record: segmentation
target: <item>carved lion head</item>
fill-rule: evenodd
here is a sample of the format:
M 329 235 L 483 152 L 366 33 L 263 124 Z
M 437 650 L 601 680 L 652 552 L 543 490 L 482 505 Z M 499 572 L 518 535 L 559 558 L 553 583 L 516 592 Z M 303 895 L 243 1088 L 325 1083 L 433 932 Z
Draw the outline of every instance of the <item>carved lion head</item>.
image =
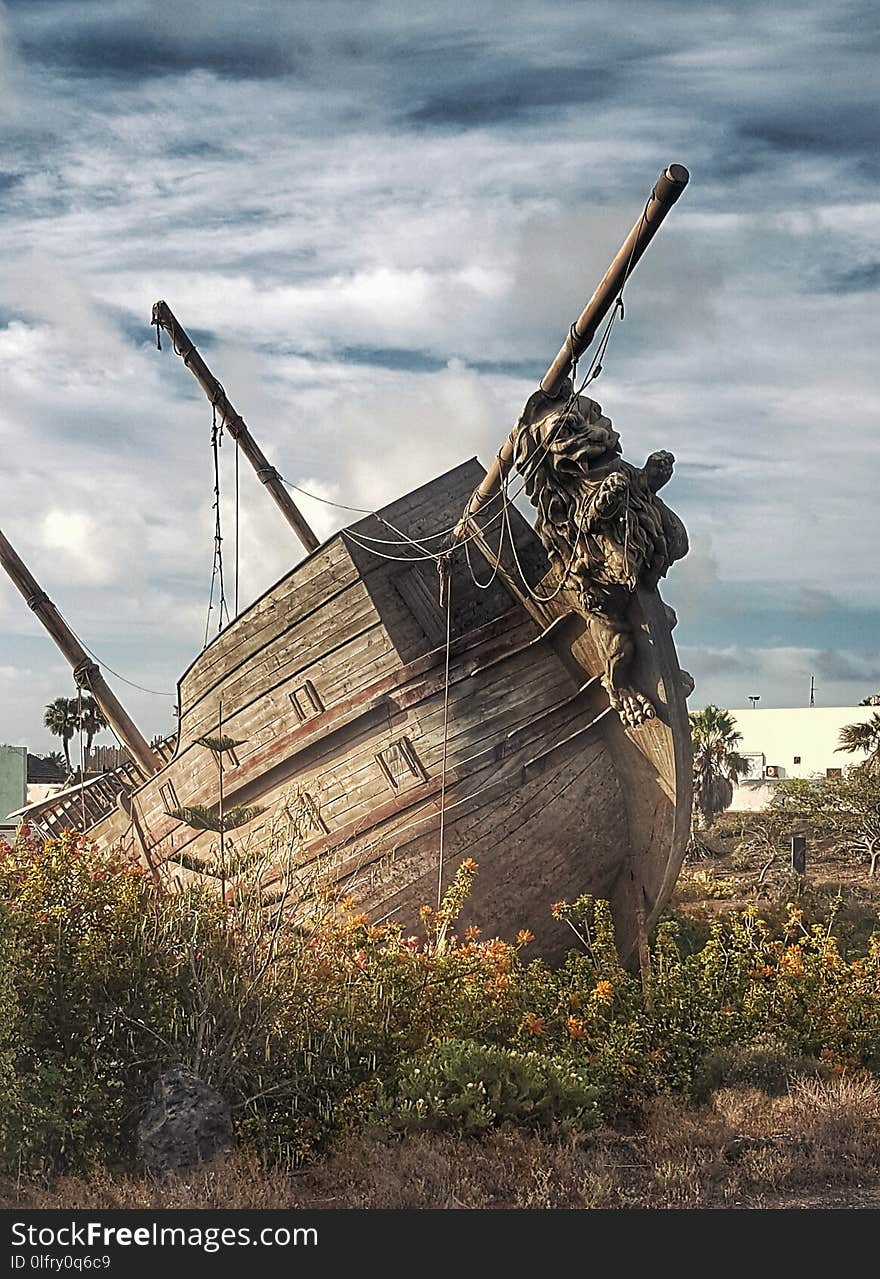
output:
M 545 484 L 550 477 L 557 483 L 568 486 L 590 478 L 599 478 L 615 467 L 621 451 L 620 438 L 598 403 L 588 397 L 571 395 L 567 399 L 553 402 L 544 397 L 534 397 L 527 406 L 519 425 L 516 437 L 515 458 L 517 467 L 526 482 L 526 490 L 531 496 L 535 486 Z

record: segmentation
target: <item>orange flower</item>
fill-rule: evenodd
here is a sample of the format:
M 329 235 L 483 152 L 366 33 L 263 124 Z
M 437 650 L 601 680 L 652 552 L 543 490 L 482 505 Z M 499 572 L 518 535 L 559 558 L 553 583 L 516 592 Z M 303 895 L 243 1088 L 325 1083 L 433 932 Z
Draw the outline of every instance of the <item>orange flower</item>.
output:
M 586 1039 L 587 1033 L 585 1025 L 583 1021 L 570 1015 L 567 1020 L 567 1027 L 569 1035 L 572 1039 L 579 1041 Z
M 476 941 L 479 937 L 481 933 L 481 930 L 479 926 L 473 924 L 466 927 L 464 936 L 467 941 Z
M 597 1001 L 606 1004 L 610 1004 L 612 1000 L 614 991 L 613 983 L 607 980 L 601 980 L 597 982 L 593 992 Z
M 479 868 L 478 864 L 471 858 L 467 858 L 460 865 L 459 869 L 468 873 L 475 874 Z
M 525 1028 L 532 1034 L 539 1037 L 543 1034 L 545 1025 L 545 1018 L 531 1013 L 527 1013 L 525 1019 Z
M 551 913 L 554 918 L 558 918 L 567 908 L 567 904 L 563 899 L 552 904 L 551 909 Z
M 433 913 L 432 907 L 428 905 L 423 905 L 419 910 L 419 917 L 425 922 Z
M 535 940 L 534 936 L 529 929 L 523 929 L 518 932 L 517 937 L 517 945 L 524 946 L 529 944 Z

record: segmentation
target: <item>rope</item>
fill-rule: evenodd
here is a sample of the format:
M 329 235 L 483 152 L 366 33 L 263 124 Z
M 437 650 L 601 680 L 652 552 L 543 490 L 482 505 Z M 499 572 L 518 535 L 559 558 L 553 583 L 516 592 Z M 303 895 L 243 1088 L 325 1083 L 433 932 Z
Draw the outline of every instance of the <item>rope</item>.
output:
M 578 548 L 576 540 L 571 561 L 554 593 L 545 597 L 535 594 L 525 577 L 516 549 L 510 524 L 509 505 L 521 495 L 528 481 L 527 466 L 521 472 L 523 482 L 511 498 L 506 474 L 497 491 L 481 504 L 480 514 L 499 498 L 502 509 L 476 531 L 459 541 L 465 548 L 470 575 L 475 585 L 483 590 L 489 589 L 497 577 L 505 536 L 509 536 L 517 569 L 525 587 L 536 601 L 549 602 L 563 589 Z M 375 518 L 396 536 L 392 538 L 379 538 L 370 534 L 343 529 L 341 534 L 361 550 L 387 561 L 408 563 L 432 560 L 440 566 L 448 554 L 448 548 L 432 551 L 426 543 L 448 540 L 462 521 L 419 539 L 412 538 L 377 512 L 324 497 L 286 479 L 273 468 L 274 476 L 288 489 L 334 509 Z M 569 408 L 574 405 L 587 386 L 601 374 L 605 355 L 616 319 L 625 317 L 623 292 L 632 270 L 637 235 L 634 239 L 618 293 L 595 354 L 580 386 L 576 387 L 579 356 L 576 349 L 580 339 L 575 322 L 570 326 L 568 338 L 571 360 L 571 390 L 554 429 L 529 464 L 534 470 L 549 450 L 554 435 Z M 228 402 L 222 385 L 216 377 L 212 401 L 212 447 L 214 463 L 214 501 L 215 517 L 214 558 L 203 648 L 207 646 L 216 585 L 219 578 L 219 633 L 223 628 L 223 617 L 230 621 L 223 574 L 220 493 L 219 453 L 226 414 L 223 408 Z M 480 583 L 470 561 L 469 543 L 484 534 L 486 529 L 500 516 L 502 522 L 498 549 L 492 574 L 488 582 Z M 235 567 L 234 604 L 236 618 L 239 612 L 239 537 L 240 533 L 239 450 L 236 438 L 235 489 Z M 193 347 L 183 352 L 178 345 L 176 333 L 171 332 L 173 349 L 187 363 Z M 410 553 L 396 556 L 378 547 L 407 548 Z M 646 219 L 652 193 L 642 211 L 640 230 Z M 221 419 L 218 428 L 217 409 L 221 401 Z M 475 487 L 468 504 L 468 510 L 477 491 Z M 157 343 L 161 331 L 157 322 Z
M 235 468 L 234 473 L 235 509 L 235 563 L 234 586 L 234 608 L 236 618 L 239 613 L 239 571 L 240 557 L 239 553 L 240 541 L 240 448 L 238 440 L 235 440 Z
M 487 589 L 494 581 L 500 565 L 500 557 L 506 528 L 516 569 L 523 586 L 532 599 L 540 603 L 548 603 L 555 599 L 565 587 L 579 550 L 583 529 L 579 522 L 569 564 L 562 570 L 558 585 L 551 594 L 545 596 L 536 592 L 528 581 L 520 560 L 510 521 L 509 506 L 525 490 L 529 479 L 548 452 L 554 436 L 567 412 L 574 405 L 587 386 L 601 374 L 605 355 L 616 320 L 625 316 L 623 292 L 631 271 L 635 244 L 634 240 L 622 281 L 596 351 L 580 386 L 575 389 L 578 360 L 575 351 L 577 333 L 575 323 L 570 326 L 569 343 L 572 359 L 572 390 L 542 448 L 520 470 L 522 482 L 512 499 L 509 492 L 509 472 L 504 474 L 498 491 L 486 504 L 501 493 L 502 499 L 502 530 L 492 578 L 485 585 L 479 582 L 473 570 L 468 549 L 466 544 L 466 558 L 472 581 L 480 589 Z M 645 221 L 650 197 L 642 212 L 641 223 Z
M 479 590 L 486 590 L 490 589 L 497 577 L 500 567 L 506 533 L 509 529 L 509 524 L 503 517 L 506 511 L 506 504 L 502 509 L 502 520 L 498 547 L 495 557 L 494 568 L 488 581 L 484 583 L 479 580 L 475 574 L 470 555 L 470 537 L 464 541 L 465 556 L 468 570 L 472 581 Z M 483 526 L 483 533 L 487 526 Z
M 452 577 L 450 569 L 450 558 L 448 556 L 438 563 L 441 604 L 445 596 L 447 618 L 446 623 L 446 641 L 444 687 L 443 724 L 443 747 L 441 773 L 437 904 L 438 912 L 442 904 L 445 823 L 445 806 L 448 752 L 448 728 L 452 601 Z
M 87 827 L 85 797 L 85 778 L 86 762 L 83 741 L 83 735 L 82 712 L 83 708 L 82 699 L 82 687 L 78 685 L 77 688 L 79 744 L 80 748 L 80 791 L 82 826 L 82 830 L 84 834 Z
M 218 620 L 218 635 L 223 628 L 225 611 L 227 623 L 231 621 L 225 590 L 222 550 L 221 502 L 219 451 L 222 444 L 223 426 L 222 414 L 218 424 L 217 407 L 218 400 L 224 394 L 218 381 L 212 401 L 212 421 L 211 442 L 214 476 L 214 498 L 213 507 L 215 514 L 214 550 L 210 593 L 206 618 L 206 624 L 203 648 L 207 646 L 212 612 L 214 607 L 214 597 L 215 587 L 219 581 Z
M 558 585 L 551 594 L 544 596 L 536 592 L 527 579 L 521 563 L 510 523 L 509 511 L 507 504 L 504 509 L 511 547 L 513 557 L 519 577 L 526 591 L 536 602 L 543 603 L 550 602 L 556 598 L 566 586 L 570 573 L 578 554 L 582 532 L 582 526 L 578 524 L 576 537 L 572 549 L 572 553 L 569 562 L 562 571 Z
M 105 670 L 124 683 L 142 692 L 155 696 L 175 698 L 176 694 L 164 692 L 147 688 L 128 679 L 115 670 L 91 649 L 76 632 L 61 610 L 55 608 L 71 632 L 86 652 Z

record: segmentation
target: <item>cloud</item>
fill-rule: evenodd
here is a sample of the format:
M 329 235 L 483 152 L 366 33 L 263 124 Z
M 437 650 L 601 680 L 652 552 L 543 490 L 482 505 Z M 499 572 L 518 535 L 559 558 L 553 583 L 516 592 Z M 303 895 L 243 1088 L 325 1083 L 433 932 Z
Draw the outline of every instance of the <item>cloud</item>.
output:
M 607 97 L 611 81 L 610 72 L 598 65 L 552 65 L 529 68 L 520 67 L 459 84 L 449 91 L 431 96 L 419 106 L 406 112 L 406 120 L 413 125 L 470 128 L 534 118 L 543 111 L 577 107 L 584 108 Z
M 708 648 L 679 644 L 679 654 L 683 665 L 695 678 L 695 689 L 689 700 L 690 709 L 698 709 L 709 703 L 738 708 L 746 706 L 751 695 L 760 695 L 762 707 L 792 707 L 809 705 L 811 681 L 815 677 L 816 706 L 853 706 L 880 687 L 880 650 L 866 653 L 793 647 L 751 648 L 734 645 L 724 648 Z
M 222 79 L 268 79 L 289 75 L 303 64 L 308 49 L 303 42 L 286 42 L 280 46 L 268 33 L 260 40 L 243 28 L 233 42 L 225 36 L 211 38 L 187 32 L 164 36 L 144 29 L 142 23 L 117 22 L 94 27 L 90 30 L 67 33 L 61 28 L 53 38 L 44 35 L 39 41 L 25 42 L 23 51 L 41 62 L 50 64 L 78 77 L 136 82 L 145 78 L 167 77 L 198 70 L 210 71 Z
M 4 530 L 98 654 L 145 686 L 168 689 L 202 643 L 213 550 L 209 403 L 175 355 L 156 352 L 149 307 L 164 295 L 285 477 L 331 500 L 371 508 L 476 453 L 488 463 L 640 210 L 659 169 L 673 159 L 689 164 L 693 181 L 627 287 L 627 308 L 593 392 L 614 419 L 631 459 L 668 446 L 679 458 L 668 500 L 689 526 L 693 550 L 663 586 L 680 617 L 677 639 L 705 697 L 728 703 L 754 691 L 802 700 L 810 672 L 848 701 L 870 677 L 880 625 L 876 578 L 878 436 L 874 300 L 880 254 L 873 91 L 876 22 L 866 4 L 714 4 L 543 6 L 522 2 L 444 5 L 193 1 L 186 9 L 138 0 L 0 4 L 0 103 L 6 139 L 0 210 L 9 266 L 0 285 L 2 503 Z M 243 604 L 293 565 L 302 552 L 246 466 L 241 472 L 240 577 Z M 16 594 L 0 584 L 0 663 L 21 671 L 64 671 Z M 35 735 L 47 686 L 23 677 L 13 696 L 4 687 L 3 734 Z M 234 561 L 233 449 L 222 446 L 224 551 Z M 166 731 L 167 704 L 120 686 L 145 731 Z M 347 519 L 346 512 L 297 497 L 322 537 Z

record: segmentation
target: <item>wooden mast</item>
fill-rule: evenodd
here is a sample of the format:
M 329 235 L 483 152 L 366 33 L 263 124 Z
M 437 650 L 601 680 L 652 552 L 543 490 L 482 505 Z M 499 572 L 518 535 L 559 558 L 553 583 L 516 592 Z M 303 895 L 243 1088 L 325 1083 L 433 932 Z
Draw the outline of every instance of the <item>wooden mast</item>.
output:
M 308 552 L 312 552 L 320 546 L 318 539 L 286 489 L 277 470 L 270 464 L 251 434 L 244 420 L 228 399 L 221 384 L 211 371 L 165 301 L 160 300 L 153 306 L 151 323 L 166 331 L 171 339 L 174 349 L 194 375 L 231 436 L 237 443 L 280 510 Z
M 157 772 L 162 765 L 104 679 L 99 667 L 87 653 L 59 612 L 0 530 L 0 563 L 28 605 L 43 625 L 73 669 L 74 678 L 78 686 L 89 690 L 106 718 L 147 778 Z
M 559 351 L 539 384 L 539 389 L 550 401 L 557 396 L 575 361 L 587 350 L 600 324 L 620 294 L 621 289 L 643 254 L 670 209 L 684 190 L 689 180 L 689 173 L 683 165 L 672 164 L 659 175 L 644 209 L 588 302 L 570 331 Z M 473 496 L 466 512 L 456 531 L 456 537 L 460 537 L 466 529 L 468 519 L 477 513 L 498 490 L 502 481 L 513 466 L 514 431 L 501 449 L 482 483 Z

